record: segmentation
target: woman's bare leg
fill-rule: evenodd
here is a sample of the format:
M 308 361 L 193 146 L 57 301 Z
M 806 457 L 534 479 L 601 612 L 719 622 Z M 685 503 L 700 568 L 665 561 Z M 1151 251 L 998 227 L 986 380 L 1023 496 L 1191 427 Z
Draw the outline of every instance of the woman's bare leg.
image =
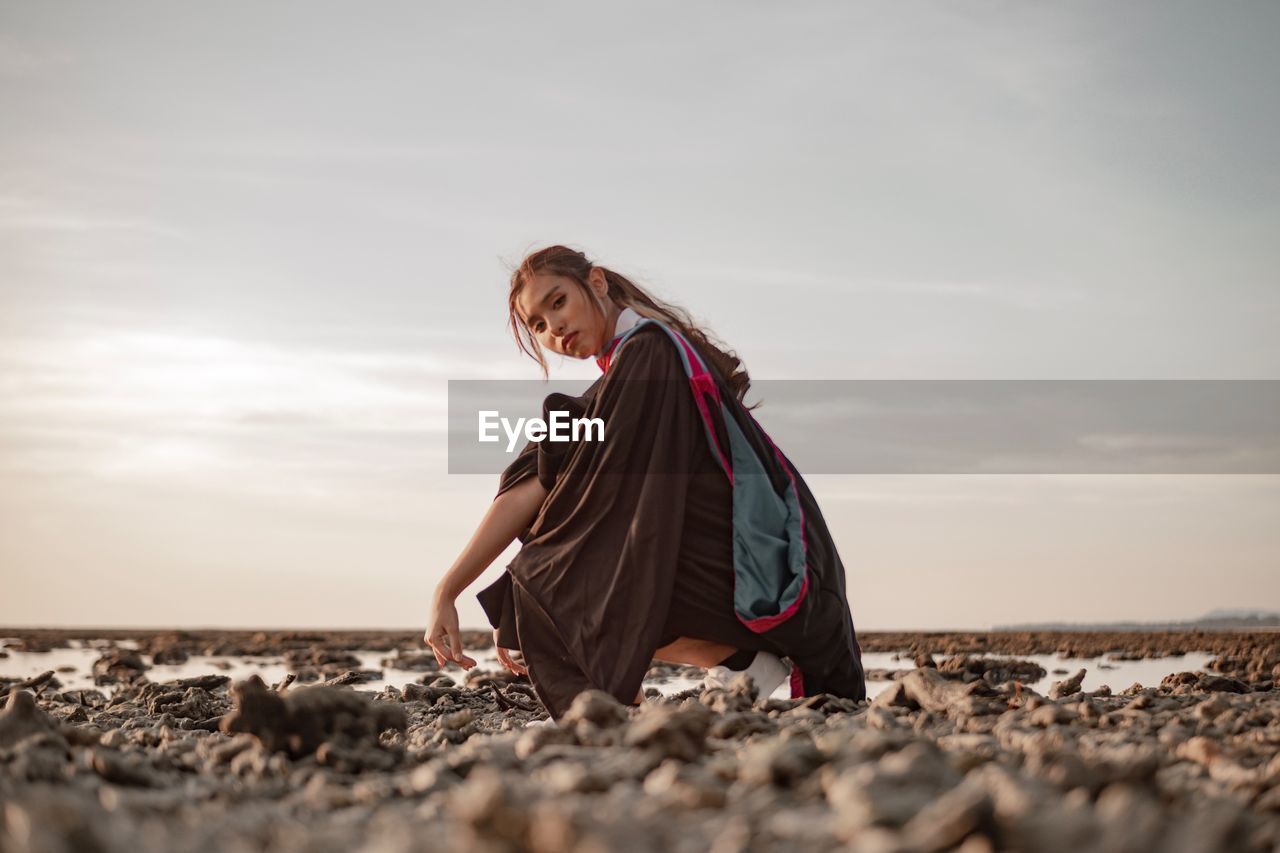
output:
M 685 664 L 707 668 L 715 666 L 738 650 L 732 646 L 716 642 L 685 637 L 681 637 L 671 643 L 656 650 L 654 654 L 655 659 L 669 663 Z M 643 687 L 639 690 L 634 704 L 639 705 L 645 700 Z
M 681 637 L 671 643 L 656 650 L 654 654 L 655 659 L 670 663 L 684 664 L 708 668 L 715 666 L 738 650 L 735 647 L 722 643 L 685 637 Z

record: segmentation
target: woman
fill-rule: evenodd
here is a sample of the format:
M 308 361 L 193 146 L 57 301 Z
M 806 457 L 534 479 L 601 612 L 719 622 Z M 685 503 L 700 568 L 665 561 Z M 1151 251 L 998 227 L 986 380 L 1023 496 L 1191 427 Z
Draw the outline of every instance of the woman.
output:
M 600 688 L 624 702 L 636 701 L 651 659 L 708 667 L 721 679 L 736 669 L 750 674 L 766 696 L 790 674 L 792 696 L 829 693 L 854 699 L 865 697 L 864 674 L 846 595 L 843 566 L 815 500 L 803 479 L 742 404 L 750 381 L 738 358 L 713 344 L 683 311 L 658 301 L 624 277 L 563 246 L 551 246 L 527 257 L 511 277 L 509 320 L 518 345 L 547 371 L 544 349 L 576 358 L 595 358 L 603 374 L 581 397 L 549 394 L 542 414 L 558 410 L 605 421 L 603 441 L 530 442 L 501 476 L 497 495 L 467 547 L 437 587 L 427 641 L 440 664 L 475 665 L 460 646 L 455 600 L 518 535 L 524 547 L 498 581 L 480 594 L 505 666 L 528 674 L 551 715 L 558 719 L 582 689 Z

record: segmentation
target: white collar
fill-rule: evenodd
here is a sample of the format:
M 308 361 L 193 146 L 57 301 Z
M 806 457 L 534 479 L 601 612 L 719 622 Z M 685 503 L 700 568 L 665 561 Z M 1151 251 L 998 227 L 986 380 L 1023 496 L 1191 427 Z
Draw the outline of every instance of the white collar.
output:
M 625 306 L 619 314 L 612 337 L 604 343 L 604 347 L 596 356 L 598 357 L 620 336 L 629 330 L 643 318 L 629 306 Z

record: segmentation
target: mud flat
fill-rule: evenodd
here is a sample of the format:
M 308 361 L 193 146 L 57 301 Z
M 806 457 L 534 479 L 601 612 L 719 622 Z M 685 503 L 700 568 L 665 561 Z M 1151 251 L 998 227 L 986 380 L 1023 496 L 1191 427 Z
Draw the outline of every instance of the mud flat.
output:
M 1270 851 L 1280 847 L 1280 636 L 1266 633 L 1110 634 L 887 634 L 862 636 L 863 650 L 902 654 L 891 684 L 868 703 L 821 695 L 801 700 L 759 699 L 745 678 L 724 689 L 657 692 L 633 710 L 595 691 L 582 694 L 560 726 L 535 725 L 546 716 L 526 681 L 499 671 L 439 671 L 411 632 L 76 632 L 1 628 L 0 675 L 7 660 L 94 642 L 91 687 L 68 688 L 55 670 L 0 679 L 0 851 L 476 850 L 941 850 Z M 1081 671 L 1062 676 L 1041 693 L 1028 687 L 1044 670 L 1019 655 L 1172 657 L 1162 683 L 1086 692 Z M 217 670 L 180 679 L 153 680 L 164 666 L 202 656 L 284 658 L 289 674 L 270 684 L 254 677 L 235 681 Z M 373 691 L 355 649 L 385 651 L 387 666 L 415 673 L 414 680 Z M 1177 653 L 1213 653 L 1201 671 L 1180 670 Z M 491 644 L 489 633 L 466 636 L 476 650 Z M 688 668 L 666 668 L 658 674 L 689 675 Z

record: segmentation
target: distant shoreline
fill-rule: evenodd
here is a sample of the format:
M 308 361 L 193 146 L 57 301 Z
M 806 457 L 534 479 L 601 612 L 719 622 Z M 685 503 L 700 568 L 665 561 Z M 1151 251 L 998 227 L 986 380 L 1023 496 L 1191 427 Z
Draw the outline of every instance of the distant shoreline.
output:
M 1116 656 L 1120 659 L 1142 659 L 1197 652 L 1236 655 L 1251 647 L 1274 645 L 1276 628 L 1151 630 L 1119 631 L 1082 627 L 1072 630 L 910 631 L 870 631 L 857 635 L 863 652 L 896 652 L 905 656 L 977 654 L 1010 655 L 1056 654 L 1077 658 Z M 308 648 L 388 650 L 423 650 L 421 630 L 229 629 L 192 628 L 182 629 L 0 627 L 0 639 L 7 639 L 13 647 L 29 650 L 64 647 L 71 641 L 134 641 L 142 651 L 150 653 L 160 649 L 181 649 L 189 654 L 243 655 L 278 654 L 287 649 Z M 462 641 L 467 649 L 485 649 L 493 646 L 492 630 L 463 630 Z

